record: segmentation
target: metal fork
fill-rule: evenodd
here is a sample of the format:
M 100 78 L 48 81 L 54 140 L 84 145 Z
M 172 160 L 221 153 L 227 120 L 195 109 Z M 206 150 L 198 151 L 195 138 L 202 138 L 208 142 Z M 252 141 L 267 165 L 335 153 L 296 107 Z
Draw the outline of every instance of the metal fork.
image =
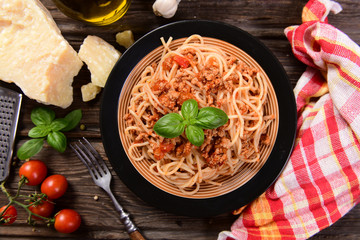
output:
M 100 155 L 87 139 L 83 137 L 83 141 L 79 140 L 78 143 L 73 143 L 69 145 L 84 164 L 85 164 L 89 171 L 96 185 L 102 188 L 110 197 L 114 204 L 116 209 L 119 213 L 121 222 L 124 224 L 127 231 L 131 239 L 136 240 L 144 240 L 144 238 L 141 234 L 138 229 L 135 225 L 131 220 L 128 213 L 126 213 L 122 207 L 118 202 L 114 196 L 110 188 L 111 174 L 108 168 Z

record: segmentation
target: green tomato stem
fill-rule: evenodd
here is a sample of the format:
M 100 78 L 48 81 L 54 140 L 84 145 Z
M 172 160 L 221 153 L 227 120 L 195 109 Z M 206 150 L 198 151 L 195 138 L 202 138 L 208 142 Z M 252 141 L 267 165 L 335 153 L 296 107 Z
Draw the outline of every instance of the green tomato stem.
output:
M 14 199 L 18 198 L 20 194 L 20 191 L 22 187 L 26 182 L 27 180 L 25 176 L 22 176 L 18 184 L 18 188 L 16 194 L 13 198 Z
M 10 200 L 11 196 L 8 192 L 4 185 L 5 185 L 5 182 L 7 181 L 3 181 L 0 186 L 1 186 L 2 193 L 3 192 L 4 192 L 6 196 L 7 196 Z
M 1 217 L 12 204 L 14 202 L 13 198 L 10 194 L 5 187 L 5 182 L 7 181 L 3 181 L 0 186 L 2 191 L 3 192 L 4 192 L 6 196 L 9 200 L 9 202 L 5 208 L 0 214 Z

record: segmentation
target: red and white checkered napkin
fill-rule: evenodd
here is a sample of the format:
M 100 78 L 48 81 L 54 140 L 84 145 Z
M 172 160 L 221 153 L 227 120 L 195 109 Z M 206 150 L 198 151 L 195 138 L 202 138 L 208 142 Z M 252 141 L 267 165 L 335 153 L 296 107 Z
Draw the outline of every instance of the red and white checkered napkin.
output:
M 294 89 L 297 105 L 298 116 L 297 135 L 294 149 L 289 161 L 283 172 L 276 182 L 260 197 L 242 209 L 239 217 L 232 226 L 231 231 L 224 231 L 219 234 L 218 240 L 243 239 L 307 239 L 321 230 L 331 225 L 353 208 L 359 202 L 360 196 L 359 182 L 360 171 L 360 47 L 345 34 L 327 23 L 327 16 L 329 12 L 337 13 L 341 11 L 341 6 L 336 2 L 329 0 L 310 0 L 303 10 L 303 25 L 287 27 L 285 33 L 291 44 L 294 55 L 308 66 Z

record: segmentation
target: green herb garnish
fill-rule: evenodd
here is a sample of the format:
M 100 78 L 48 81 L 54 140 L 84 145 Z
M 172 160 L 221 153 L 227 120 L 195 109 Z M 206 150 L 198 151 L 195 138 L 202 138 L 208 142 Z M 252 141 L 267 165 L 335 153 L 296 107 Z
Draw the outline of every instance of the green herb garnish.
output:
M 17 156 L 20 160 L 24 160 L 29 158 L 41 151 L 45 141 L 52 147 L 61 153 L 65 151 L 67 146 L 67 139 L 63 132 L 69 131 L 75 128 L 79 123 L 82 117 L 82 112 L 80 109 L 74 110 L 68 114 L 63 118 L 56 118 L 54 111 L 48 108 L 44 107 L 38 107 L 33 109 L 30 116 L 32 121 L 36 125 L 29 131 L 28 135 L 31 139 L 27 141 L 19 148 L 17 152 Z
M 196 146 L 201 146 L 204 141 L 204 133 L 203 129 L 214 129 L 219 127 L 227 123 L 228 117 L 225 112 L 220 109 L 212 107 L 205 107 L 198 110 L 198 105 L 195 99 L 191 99 L 184 102 L 181 108 L 181 115 L 177 113 L 170 113 L 165 115 L 157 121 L 153 128 L 156 133 L 161 136 L 167 138 L 172 138 L 180 136 L 185 130 L 186 136 L 191 143 Z

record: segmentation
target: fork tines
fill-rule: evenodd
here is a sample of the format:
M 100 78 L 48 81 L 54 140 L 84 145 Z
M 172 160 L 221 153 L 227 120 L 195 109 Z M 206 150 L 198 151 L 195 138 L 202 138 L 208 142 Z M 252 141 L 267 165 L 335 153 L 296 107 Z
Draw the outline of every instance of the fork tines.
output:
M 94 180 L 102 177 L 108 174 L 109 174 L 109 170 L 106 165 L 101 156 L 85 137 L 82 137 L 83 141 L 78 139 L 78 143 L 74 143 L 70 144 L 70 146 L 81 160 L 81 161 L 85 164 Z

